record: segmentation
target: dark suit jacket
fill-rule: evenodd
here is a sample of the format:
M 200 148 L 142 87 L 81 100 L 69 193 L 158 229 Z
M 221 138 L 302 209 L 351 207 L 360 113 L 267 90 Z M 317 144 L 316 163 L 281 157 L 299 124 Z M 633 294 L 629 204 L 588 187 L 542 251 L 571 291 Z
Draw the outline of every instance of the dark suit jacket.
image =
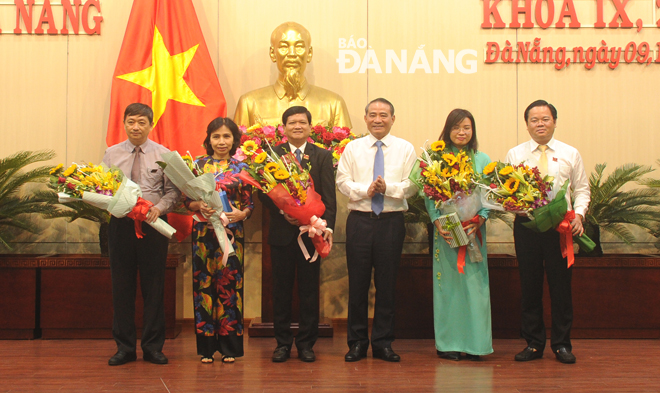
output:
M 314 183 L 315 191 L 320 194 L 326 209 L 322 217 L 327 223 L 328 228 L 334 229 L 336 214 L 336 199 L 335 178 L 332 159 L 332 154 L 328 151 L 308 142 L 305 148 L 304 155 L 308 156 L 308 159 L 303 158 L 301 165 L 305 167 L 309 161 L 311 165 L 310 174 Z M 299 235 L 299 227 L 289 224 L 276 206 L 268 196 L 259 191 L 258 196 L 262 203 L 270 210 L 270 220 L 269 237 L 268 242 L 270 245 L 281 246 L 287 245 Z M 286 154 L 289 150 L 289 143 L 284 143 L 274 148 L 275 152 L 280 155 Z

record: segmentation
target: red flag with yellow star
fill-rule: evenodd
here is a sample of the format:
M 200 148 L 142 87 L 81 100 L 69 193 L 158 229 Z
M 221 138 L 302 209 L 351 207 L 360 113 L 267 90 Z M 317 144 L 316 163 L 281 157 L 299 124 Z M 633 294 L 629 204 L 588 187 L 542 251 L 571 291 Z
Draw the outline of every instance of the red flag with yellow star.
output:
M 138 102 L 150 105 L 154 112 L 154 126 L 150 139 L 182 154 L 189 150 L 195 156 L 206 152 L 202 146 L 208 123 L 215 118 L 226 115 L 226 103 L 191 0 L 134 0 L 123 42 L 113 77 L 110 113 L 106 142 L 109 147 L 128 138 L 123 127 L 123 112 L 130 103 Z
M 123 127 L 123 112 L 130 103 L 138 102 L 150 105 L 154 112 L 154 127 L 150 134 L 150 139 L 182 154 L 189 151 L 195 156 L 206 153 L 202 145 L 205 138 L 207 124 L 217 117 L 226 115 L 226 103 L 191 0 L 138 0 L 134 1 L 113 78 L 109 120 L 106 142 L 109 147 L 128 138 Z M 191 233 L 192 219 L 188 216 L 169 214 L 169 223 L 177 229 L 176 237 L 181 241 Z

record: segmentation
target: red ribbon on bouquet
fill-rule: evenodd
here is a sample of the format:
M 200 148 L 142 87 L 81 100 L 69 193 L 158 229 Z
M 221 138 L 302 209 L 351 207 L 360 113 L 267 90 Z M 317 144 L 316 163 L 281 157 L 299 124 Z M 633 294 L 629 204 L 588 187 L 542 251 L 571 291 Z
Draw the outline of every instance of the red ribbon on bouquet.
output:
M 141 225 L 144 220 L 146 220 L 146 216 L 150 208 L 155 205 L 153 203 L 142 198 L 139 196 L 137 202 L 132 211 L 126 216 L 134 220 L 135 230 L 137 238 L 142 239 L 145 235 L 143 231 Z
M 274 187 L 266 194 L 280 210 L 298 220 L 302 226 L 310 225 L 314 216 L 317 220 L 325 213 L 325 206 L 320 195 L 315 191 L 313 184 L 306 189 L 307 197 L 304 204 L 298 204 L 285 188 L 283 185 L 279 184 Z M 317 252 L 322 258 L 327 256 L 330 251 L 330 244 L 321 236 L 313 236 L 312 241 Z M 247 171 L 243 170 L 236 176 L 242 181 L 264 191 L 260 183 L 253 179 Z M 305 247 L 301 246 L 303 253 L 307 252 Z
M 459 273 L 465 274 L 464 269 L 466 263 L 465 258 L 467 250 L 467 245 L 459 247 L 458 251 L 457 266 Z M 465 221 L 461 223 L 464 228 L 470 224 L 479 222 L 479 216 L 477 215 L 472 218 L 472 219 Z M 480 244 L 482 243 L 482 236 L 479 228 L 476 235 L 479 240 Z
M 567 259 L 567 267 L 570 268 L 574 263 L 573 239 L 572 232 L 572 227 L 571 222 L 576 218 L 575 211 L 571 210 L 566 213 L 562 222 L 560 222 L 556 229 L 560 234 L 560 247 L 562 252 L 562 256 Z

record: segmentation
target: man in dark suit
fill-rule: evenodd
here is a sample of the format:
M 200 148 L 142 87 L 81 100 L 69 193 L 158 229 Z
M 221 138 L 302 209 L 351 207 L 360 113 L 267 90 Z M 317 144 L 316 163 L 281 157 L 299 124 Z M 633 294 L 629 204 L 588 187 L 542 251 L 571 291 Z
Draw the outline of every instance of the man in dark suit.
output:
M 272 358 L 273 362 L 284 362 L 289 358 L 294 336 L 290 330 L 292 294 L 297 269 L 298 283 L 298 294 L 300 302 L 300 314 L 299 329 L 295 342 L 298 352 L 298 357 L 304 362 L 315 362 L 313 347 L 318 337 L 319 309 L 319 294 L 320 258 L 311 263 L 305 259 L 297 240 L 300 224 L 297 220 L 280 210 L 267 195 L 260 192 L 258 197 L 270 211 L 270 225 L 268 242 L 270 246 L 273 276 L 273 304 L 275 337 L 278 343 Z M 310 164 L 310 174 L 314 184 L 315 191 L 320 194 L 326 209 L 322 217 L 327 223 L 327 228 L 323 236 L 332 246 L 332 237 L 336 213 L 336 198 L 332 154 L 326 150 L 307 142 L 311 129 L 311 114 L 304 106 L 294 106 L 286 110 L 282 116 L 282 122 L 288 142 L 275 147 L 274 150 L 279 156 L 292 151 L 303 168 Z M 314 255 L 314 247 L 309 236 L 303 234 L 303 241 L 310 255 Z

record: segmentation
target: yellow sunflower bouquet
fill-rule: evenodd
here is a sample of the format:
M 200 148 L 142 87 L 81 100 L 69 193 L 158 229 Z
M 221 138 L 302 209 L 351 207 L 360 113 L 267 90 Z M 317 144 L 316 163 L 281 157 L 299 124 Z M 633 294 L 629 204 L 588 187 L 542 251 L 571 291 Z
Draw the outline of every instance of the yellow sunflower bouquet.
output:
M 480 232 L 474 233 L 468 236 L 463 228 L 474 220 L 478 220 L 477 214 L 481 206 L 478 195 L 476 191 L 475 174 L 472 162 L 472 153 L 461 150 L 457 151 L 447 148 L 444 141 L 440 140 L 432 143 L 429 147 L 425 146 L 409 178 L 420 188 L 420 193 L 435 202 L 435 207 L 443 214 L 438 218 L 443 229 L 451 233 L 453 239 L 450 244 L 451 247 L 460 247 L 457 261 L 458 271 L 464 274 L 463 267 L 465 263 L 465 254 L 469 253 L 471 262 L 479 262 L 483 259 L 481 253 L 476 246 L 475 235 L 481 237 Z
M 445 142 L 441 140 L 432 143 L 430 147 L 425 147 L 412 172 L 410 178 L 420 189 L 423 194 L 436 203 L 436 207 L 440 208 L 442 204 L 450 200 L 460 193 L 467 196 L 471 195 L 476 187 L 474 171 L 469 153 L 462 151 L 456 152 L 446 149 Z
M 489 164 L 484 168 L 483 173 L 477 182 L 484 191 L 482 195 L 482 203 L 485 207 L 496 210 L 527 214 L 533 210 L 546 205 L 552 200 L 552 185 L 554 178 L 546 175 L 542 177 L 537 167 L 530 167 L 524 164 L 514 165 L 497 161 Z
M 135 230 L 138 238 L 142 238 L 144 234 L 141 228 L 141 224 L 146 218 L 146 213 L 154 203 L 141 198 L 142 194 L 140 187 L 136 183 L 125 177 L 122 171 L 115 167 L 109 168 L 103 164 L 99 165 L 74 163 L 65 169 L 63 164 L 59 164 L 50 171 L 50 187 L 58 191 L 58 197 L 60 204 L 80 200 L 89 204 L 108 211 L 112 215 L 118 218 L 129 217 L 135 221 Z M 177 231 L 162 219 L 158 219 L 153 223 L 148 224 L 169 239 Z
M 318 256 L 325 257 L 330 253 L 331 245 L 321 236 L 325 230 L 326 222 L 321 218 L 325 211 L 325 206 L 320 195 L 315 191 L 312 179 L 309 172 L 309 162 L 304 169 L 291 152 L 280 156 L 268 146 L 270 154 L 260 149 L 246 152 L 248 169 L 240 172 L 238 177 L 246 183 L 252 185 L 266 194 L 279 209 L 298 220 L 301 225 L 298 241 L 304 256 L 313 263 Z M 305 232 L 309 233 L 316 250 L 315 256 L 309 256 L 300 236 Z
M 85 164 L 80 164 L 74 163 L 65 169 L 63 164 L 60 164 L 50 170 L 50 186 L 59 192 L 62 199 L 67 197 L 82 199 L 85 192 L 103 195 L 112 196 L 119 188 L 123 179 L 123 173 L 117 168 L 108 168 L 102 165 L 95 165 L 91 163 Z
M 308 168 L 303 168 L 292 153 L 290 152 L 280 156 L 269 148 L 270 154 L 260 147 L 255 145 L 254 149 L 242 149 L 247 158 L 244 162 L 248 164 L 248 168 L 241 178 L 248 183 L 253 185 L 267 194 L 280 184 L 290 196 L 291 195 L 298 204 L 305 204 L 307 197 L 307 191 L 312 185 L 308 163 Z M 249 146 L 250 140 L 245 144 Z

